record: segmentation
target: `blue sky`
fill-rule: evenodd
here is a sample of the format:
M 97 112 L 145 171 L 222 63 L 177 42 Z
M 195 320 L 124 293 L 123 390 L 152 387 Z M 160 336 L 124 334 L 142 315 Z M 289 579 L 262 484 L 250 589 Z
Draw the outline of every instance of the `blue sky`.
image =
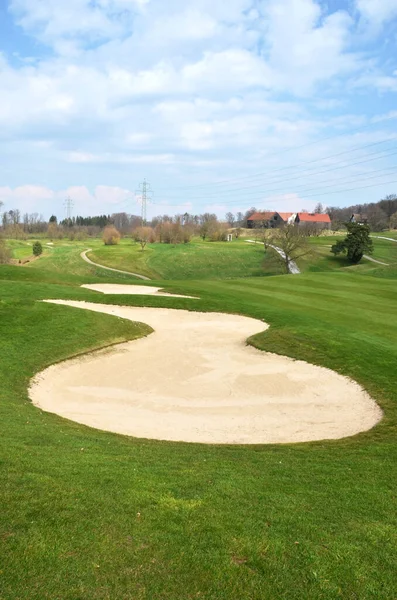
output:
M 0 199 L 7 209 L 63 216 L 63 200 L 69 194 L 75 202 L 75 212 L 82 215 L 123 211 L 139 213 L 139 200 L 134 193 L 142 179 L 148 178 L 155 193 L 148 212 L 150 216 L 167 212 L 236 212 L 251 207 L 287 210 L 311 209 L 319 201 L 328 206 L 375 201 L 397 189 L 397 0 L 331 0 L 327 3 L 314 0 L 167 0 L 0 0 Z

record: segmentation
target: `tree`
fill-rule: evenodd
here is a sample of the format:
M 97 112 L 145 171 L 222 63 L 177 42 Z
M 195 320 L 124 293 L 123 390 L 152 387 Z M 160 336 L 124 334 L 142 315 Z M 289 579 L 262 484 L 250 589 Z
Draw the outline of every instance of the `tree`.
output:
M 9 249 L 7 247 L 4 239 L 0 238 L 0 264 L 5 264 L 9 263 L 11 257 L 11 253 Z
M 235 215 L 233 213 L 229 212 L 225 215 L 226 220 L 231 228 L 233 225 L 235 221 Z
M 314 209 L 314 213 L 316 214 L 320 214 L 324 213 L 324 208 L 321 202 L 320 202 L 318 203 L 317 203 Z
M 33 245 L 33 255 L 37 257 L 41 255 L 43 251 L 42 245 L 39 241 L 35 241 Z
M 372 231 L 381 231 L 388 228 L 388 219 L 386 213 L 380 208 L 379 204 L 372 204 L 368 206 L 367 213 L 367 220 L 370 227 Z
M 343 253 L 347 255 L 348 260 L 353 264 L 357 264 L 366 252 L 370 254 L 373 252 L 373 243 L 370 237 L 370 228 L 368 225 L 348 222 L 345 225 L 348 231 L 347 237 L 343 240 L 338 242 L 331 247 L 331 252 L 336 255 Z
M 112 225 L 108 225 L 110 226 L 105 227 L 103 234 L 103 240 L 105 245 L 117 245 L 119 242 L 121 237 L 119 231 Z
M 143 251 L 148 242 L 154 241 L 155 237 L 154 230 L 150 227 L 143 226 L 136 228 L 133 232 L 133 239 L 141 245 L 141 250 Z
M 54 215 L 52 215 L 49 220 L 49 223 L 55 223 L 56 225 L 57 221 L 57 217 Z
M 284 272 L 287 274 L 291 272 L 291 264 L 300 258 L 311 253 L 311 248 L 308 243 L 308 237 L 305 231 L 299 227 L 293 224 L 288 224 L 280 229 L 274 230 L 269 230 L 269 232 L 264 240 L 265 247 L 272 247 L 275 252 L 274 258 L 282 267 Z
M 397 229 L 397 212 L 396 212 L 392 214 L 390 218 L 390 227 L 393 229 Z
M 397 210 L 397 195 L 395 194 L 390 194 L 385 197 L 385 198 L 380 201 L 379 201 L 378 205 L 384 212 L 389 219 Z

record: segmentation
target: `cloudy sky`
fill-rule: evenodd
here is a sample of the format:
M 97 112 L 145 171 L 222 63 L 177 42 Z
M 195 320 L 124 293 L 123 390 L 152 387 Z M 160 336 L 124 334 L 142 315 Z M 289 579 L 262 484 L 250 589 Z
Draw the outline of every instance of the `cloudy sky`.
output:
M 139 199 L 134 192 L 146 177 L 155 193 L 147 213 L 215 211 L 220 215 L 250 208 L 289 210 L 311 209 L 318 201 L 330 206 L 377 200 L 397 190 L 397 0 L 387 0 L 125 0 L 0 0 L 0 199 L 6 207 L 64 217 L 63 201 L 68 194 L 74 200 L 74 214 L 96 214 L 123 211 L 139 213 Z

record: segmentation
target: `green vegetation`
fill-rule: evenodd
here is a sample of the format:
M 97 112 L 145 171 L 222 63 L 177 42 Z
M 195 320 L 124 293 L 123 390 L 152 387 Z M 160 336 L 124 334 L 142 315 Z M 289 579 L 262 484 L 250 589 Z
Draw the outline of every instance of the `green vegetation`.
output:
M 41 255 L 43 253 L 43 249 L 42 245 L 39 241 L 35 241 L 32 248 L 33 252 L 33 255 L 37 257 Z
M 350 223 L 346 223 L 347 235 L 345 239 L 339 241 L 331 247 L 331 252 L 336 255 L 342 254 L 346 254 L 349 262 L 353 264 L 359 263 L 363 257 L 365 253 L 372 254 L 373 250 L 373 243 L 370 237 L 370 229 L 368 225 L 351 222 Z
M 139 244 L 133 242 L 129 239 L 123 239 L 118 247 L 107 247 L 89 242 L 93 249 L 88 255 L 94 262 L 118 269 L 138 273 L 154 279 L 186 280 L 197 279 L 229 279 L 239 277 L 252 277 L 279 274 L 282 269 L 278 260 L 274 260 L 274 251 L 270 248 L 266 254 L 261 241 L 249 245 L 243 238 L 229 243 L 216 243 L 195 239 L 189 244 L 179 244 L 175 246 L 168 244 L 148 244 L 143 253 Z M 308 238 L 312 251 L 309 256 L 304 256 L 297 261 L 301 270 L 314 272 L 339 270 L 343 269 L 365 271 L 373 269 L 373 264 L 364 259 L 358 266 L 351 266 L 346 257 L 335 257 L 329 252 L 333 243 L 343 240 L 343 235 Z M 397 265 L 397 246 L 385 240 L 374 238 L 374 247 L 373 258 L 379 261 Z M 250 238 L 254 239 L 255 235 L 252 231 Z
M 97 269 L 78 256 L 87 245 L 58 243 L 39 260 L 27 267 L 0 266 L 0 403 L 2 430 L 0 441 L 0 500 L 2 511 L 0 526 L 0 598 L 6 600 L 191 600 L 279 600 L 391 600 L 396 594 L 395 554 L 397 539 L 397 450 L 396 439 L 397 415 L 397 313 L 396 309 L 397 269 L 369 264 L 302 275 L 195 281 L 182 251 L 208 257 L 195 263 L 197 271 L 215 276 L 223 247 L 235 261 L 258 261 L 252 269 L 260 269 L 264 249 L 245 243 L 192 246 L 148 248 L 142 253 L 124 241 L 117 247 L 99 248 L 100 240 L 93 256 L 122 251 L 118 268 L 126 268 L 130 250 L 152 258 L 147 263 L 168 274 L 180 268 L 187 280 L 164 284 L 168 290 L 202 297 L 200 302 L 177 298 L 124 296 L 123 304 L 174 307 L 240 313 L 268 321 L 272 328 L 249 341 L 257 347 L 323 365 L 358 380 L 381 405 L 386 416 L 374 430 L 340 441 L 256 447 L 188 445 L 127 438 L 88 428 L 33 408 L 27 396 L 28 380 L 45 366 L 78 353 L 149 333 L 147 327 L 109 316 L 39 302 L 46 298 L 80 299 L 105 303 L 120 303 L 121 297 L 100 295 L 78 287 L 88 281 L 131 282 L 133 278 Z M 317 247 L 331 254 L 323 241 Z
M 196 239 L 192 243 L 175 245 L 167 244 L 148 244 L 143 252 L 140 245 L 126 238 L 117 248 L 100 246 L 87 255 L 95 262 L 123 270 L 136 272 L 150 277 L 154 279 L 226 279 L 236 277 L 261 276 L 267 273 L 263 268 L 264 257 L 263 244 L 252 245 L 239 240 L 231 243 L 202 242 Z

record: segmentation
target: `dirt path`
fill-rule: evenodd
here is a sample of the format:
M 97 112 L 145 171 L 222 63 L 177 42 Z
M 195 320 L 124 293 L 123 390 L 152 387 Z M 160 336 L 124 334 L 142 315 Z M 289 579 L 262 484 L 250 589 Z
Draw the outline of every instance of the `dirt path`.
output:
M 52 366 L 35 377 L 29 394 L 33 402 L 39 408 L 96 428 L 143 438 L 192 442 L 227 444 L 264 444 L 341 438 L 371 429 L 383 415 L 378 406 L 359 385 L 335 372 L 285 357 L 259 351 L 245 345 L 246 338 L 267 328 L 262 321 L 237 315 L 193 312 L 182 310 L 114 306 L 74 301 L 52 300 L 48 302 L 94 311 L 149 324 L 155 331 L 148 337 Z
M 291 261 L 289 263 L 289 273 L 292 274 L 299 274 L 301 273 L 299 268 L 296 263 L 297 262 Z M 285 259 L 285 254 L 283 250 L 275 245 L 269 244 L 269 247 L 273 248 L 281 257 Z M 251 243 L 258 243 L 254 240 L 245 240 L 246 242 Z
M 150 278 L 142 275 L 113 268 L 108 267 L 94 262 L 90 259 L 87 256 L 87 252 L 91 251 L 93 249 L 89 248 L 87 250 L 83 251 L 80 255 L 83 260 L 90 264 L 100 268 L 119 273 L 130 275 L 140 279 L 150 281 Z
M 370 236 L 377 239 L 382 239 L 390 241 L 397 243 L 397 239 L 381 236 Z
M 382 262 L 369 256 L 364 254 L 363 257 L 364 258 L 374 263 L 376 263 L 385 266 L 389 266 L 389 264 L 387 263 Z

